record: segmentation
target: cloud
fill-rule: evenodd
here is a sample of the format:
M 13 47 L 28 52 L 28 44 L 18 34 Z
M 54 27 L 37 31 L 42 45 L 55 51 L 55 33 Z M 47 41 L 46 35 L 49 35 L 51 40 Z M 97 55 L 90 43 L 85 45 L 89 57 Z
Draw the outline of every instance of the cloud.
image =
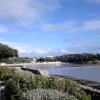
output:
M 0 20 L 4 20 L 13 21 L 17 23 L 24 24 L 28 23 L 32 23 L 32 21 L 34 21 L 38 20 L 42 17 L 47 13 L 49 12 L 49 13 L 54 11 L 60 7 L 59 1 L 49 0 L 0 0 Z
M 98 19 L 96 20 L 89 20 L 84 22 L 83 25 L 83 30 L 86 31 L 95 31 L 100 30 L 100 20 Z
M 6 44 L 7 45 L 18 50 L 20 55 L 22 53 L 23 53 L 27 54 L 32 52 L 32 46 L 31 46 L 27 44 L 15 42 L 5 41 L 5 40 L 1 38 L 0 41 L 0 43 Z
M 6 44 L 7 45 L 18 50 L 20 56 L 32 56 L 30 57 L 38 56 L 38 57 L 42 56 L 40 57 L 45 56 L 53 56 L 62 55 L 67 53 L 71 53 L 66 49 L 60 48 L 51 48 L 53 49 L 49 48 L 36 48 L 31 45 L 22 43 L 14 42 L 5 41 L 2 39 L 0 39 L 0 43 Z
M 58 56 L 66 54 L 81 53 L 100 53 L 100 46 L 96 45 L 84 44 L 77 45 L 66 48 L 51 48 L 53 49 L 49 48 L 35 48 L 30 45 L 22 43 L 12 42 L 5 41 L 2 39 L 0 39 L 0 42 L 8 45 L 11 47 L 12 47 L 18 50 L 19 51 L 19 55 L 21 56 L 36 57 L 34 56 L 38 57 L 53 56 Z
M 36 48 L 38 49 L 35 49 L 34 48 L 33 53 L 40 54 L 40 55 L 43 54 L 47 54 L 53 50 L 49 49 L 44 49 Z
M 12 47 L 18 50 L 19 52 L 19 54 L 26 54 L 24 55 L 33 53 L 37 54 L 41 54 L 39 55 L 43 54 L 46 54 L 51 51 L 51 49 L 47 49 L 35 48 L 31 45 L 22 43 L 14 42 L 5 41 L 2 39 L 1 38 L 0 42 L 10 46 L 11 47 Z
M 88 45 L 84 45 L 80 47 L 82 48 L 76 48 L 76 51 L 81 53 L 85 53 L 83 52 L 88 53 L 100 53 L 100 46 L 96 45 L 86 44 Z
M 69 20 L 71 21 L 66 21 L 62 23 L 58 24 L 60 23 L 55 24 L 51 24 L 47 23 L 48 24 L 42 24 L 40 27 L 42 30 L 47 32 L 50 31 L 54 31 L 54 32 L 58 31 L 62 32 L 61 31 L 74 32 L 78 31 L 78 27 L 75 25 L 77 25 L 77 21 L 73 21 Z
M 72 53 L 67 50 L 65 49 L 60 49 L 60 52 L 63 53 Z
M 49 31 L 52 32 L 74 32 L 72 33 L 79 32 L 89 32 L 96 31 L 100 30 L 100 19 L 97 19 L 93 20 L 86 20 L 81 22 L 76 20 L 77 21 L 73 20 L 65 21 L 65 22 L 58 24 L 51 24 L 47 23 L 39 26 L 39 27 L 42 31 L 49 32 Z

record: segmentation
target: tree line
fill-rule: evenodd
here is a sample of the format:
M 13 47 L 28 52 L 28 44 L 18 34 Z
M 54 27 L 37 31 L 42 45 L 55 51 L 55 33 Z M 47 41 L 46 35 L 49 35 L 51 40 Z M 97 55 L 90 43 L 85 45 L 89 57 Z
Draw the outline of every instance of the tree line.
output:
M 58 61 L 70 63 L 88 63 L 89 62 L 96 63 L 96 61 L 100 60 L 100 54 L 99 53 L 95 54 L 87 53 L 83 53 L 81 54 L 68 54 L 60 56 L 56 56 L 51 58 L 50 57 L 42 58 L 42 57 L 37 59 L 37 61 L 42 62 L 46 61 L 46 62 L 50 61 L 48 62 L 57 61 Z
M 100 54 L 99 53 L 95 54 L 87 53 L 84 53 L 80 54 L 68 54 L 60 56 L 51 57 L 47 57 L 43 58 L 44 57 L 36 58 L 37 63 L 38 62 L 51 62 L 58 61 L 70 63 L 89 63 L 87 62 L 97 63 L 97 61 L 100 61 Z M 31 62 L 33 59 L 32 58 L 24 57 L 19 57 L 18 52 L 18 50 L 16 49 L 14 49 L 8 46 L 1 43 L 0 44 L 0 62 L 13 63 L 27 62 Z

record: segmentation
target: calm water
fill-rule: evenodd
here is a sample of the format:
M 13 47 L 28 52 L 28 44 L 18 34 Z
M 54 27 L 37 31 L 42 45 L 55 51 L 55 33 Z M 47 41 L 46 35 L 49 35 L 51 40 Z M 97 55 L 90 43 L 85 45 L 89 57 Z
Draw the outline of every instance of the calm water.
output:
M 100 82 L 100 66 L 90 66 L 82 65 L 78 66 L 80 65 L 66 64 L 63 64 L 59 65 L 47 65 L 43 66 L 45 65 L 40 65 L 36 67 L 35 68 L 35 69 L 42 70 L 46 70 L 51 74 L 58 75 L 71 76 L 75 77 L 79 79 L 85 79 L 93 81 Z

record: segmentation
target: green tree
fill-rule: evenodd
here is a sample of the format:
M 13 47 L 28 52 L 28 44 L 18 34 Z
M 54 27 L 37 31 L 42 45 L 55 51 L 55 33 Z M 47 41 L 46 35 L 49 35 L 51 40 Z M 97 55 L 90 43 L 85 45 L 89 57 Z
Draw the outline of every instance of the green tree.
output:
M 0 43 L 0 59 L 12 57 L 18 57 L 18 51 L 17 50 L 10 47 L 6 45 Z

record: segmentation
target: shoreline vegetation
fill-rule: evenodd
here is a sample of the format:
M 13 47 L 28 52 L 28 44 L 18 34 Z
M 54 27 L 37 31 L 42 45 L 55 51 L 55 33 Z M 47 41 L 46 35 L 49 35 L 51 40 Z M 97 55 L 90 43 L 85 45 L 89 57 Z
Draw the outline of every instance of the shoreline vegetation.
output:
M 1 67 L 0 70 L 0 80 L 3 81 L 4 81 L 5 89 L 5 96 L 7 100 L 39 100 L 48 100 L 48 99 L 52 100 L 56 100 L 57 94 L 60 97 L 57 100 L 87 100 L 91 100 L 91 97 L 87 94 L 81 88 L 78 84 L 78 83 L 71 79 L 62 78 L 57 76 L 51 76 L 53 75 L 47 76 L 43 76 L 34 74 L 31 72 L 26 70 L 26 71 L 19 69 Z M 40 99 L 38 98 L 40 97 L 35 98 L 34 94 L 34 91 L 38 91 L 35 94 L 35 95 L 39 95 L 41 96 Z M 44 95 L 42 91 L 44 91 L 45 94 Z M 51 95 L 50 95 L 51 93 L 56 93 Z M 34 98 L 30 98 L 33 97 L 34 97 Z M 48 97 L 47 95 L 48 93 Z
M 92 88 L 100 90 L 100 83 L 90 81 L 86 80 L 79 80 L 72 77 L 64 76 L 57 76 L 53 75 L 47 76 L 43 76 L 35 74 L 27 70 L 17 69 L 16 67 L 12 68 L 6 67 L 0 67 L 0 80 L 5 82 L 4 83 L 6 92 L 7 100 L 38 100 L 36 99 L 29 99 L 29 93 L 30 93 L 30 96 L 35 93 L 32 91 L 39 91 L 39 92 L 42 96 L 42 91 L 45 91 L 47 95 L 48 91 L 47 89 L 51 89 L 51 94 L 55 88 L 58 91 L 54 91 L 55 92 L 60 93 L 58 92 L 63 90 L 62 94 L 63 96 L 63 93 L 66 93 L 69 94 L 65 96 L 69 96 L 64 98 L 70 98 L 67 100 L 100 100 L 97 98 L 100 98 L 100 94 L 98 94 L 95 92 L 82 89 L 79 85 L 80 84 L 84 86 L 92 87 Z M 24 99 L 21 97 L 19 96 L 22 96 L 22 92 L 23 93 L 28 93 L 27 95 L 25 94 L 24 94 L 25 98 L 28 98 L 28 99 Z M 67 92 L 64 92 L 65 87 L 68 89 Z M 66 82 L 67 86 L 63 86 Z M 72 95 L 73 99 L 69 99 L 71 98 L 70 96 Z M 45 89 L 47 90 L 42 90 Z M 79 95 L 76 94 L 78 93 Z M 55 100 L 57 99 L 52 99 Z M 60 99 L 63 100 L 65 99 Z M 28 90 L 29 92 L 27 92 Z M 41 94 L 40 92 L 41 90 Z M 75 95 L 74 93 L 75 91 Z M 26 96 L 28 95 L 28 97 Z M 56 97 L 55 95 L 54 97 Z M 48 100 L 47 98 L 46 100 Z M 50 100 L 52 100 L 51 98 Z M 60 100 L 59 98 L 58 100 Z M 34 83 L 35 82 L 37 83 Z M 34 90 L 35 89 L 37 90 Z M 50 93 L 50 90 L 49 91 Z

